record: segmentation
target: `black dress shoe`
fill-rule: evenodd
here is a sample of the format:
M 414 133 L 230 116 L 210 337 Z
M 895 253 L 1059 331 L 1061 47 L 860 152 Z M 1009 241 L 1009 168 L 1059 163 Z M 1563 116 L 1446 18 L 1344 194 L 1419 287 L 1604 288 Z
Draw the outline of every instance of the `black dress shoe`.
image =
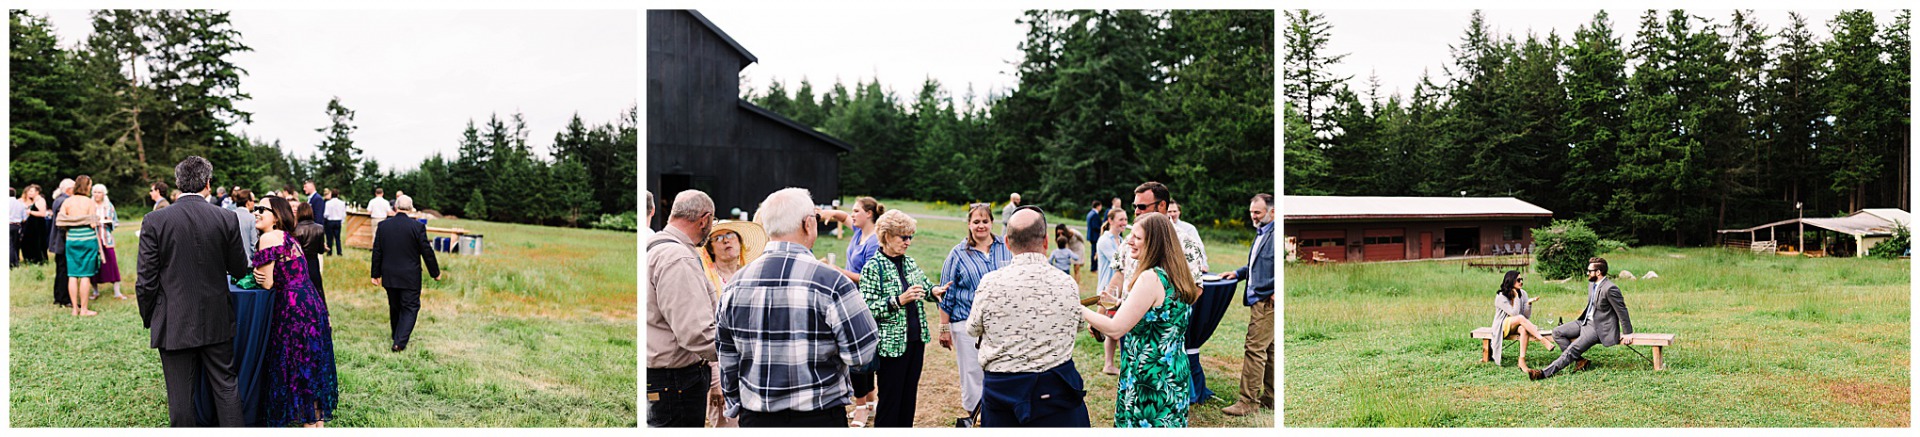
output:
M 1527 370 L 1529 380 L 1541 380 L 1545 378 L 1544 372 L 1540 370 L 1536 369 L 1531 369 Z
M 391 350 L 394 352 L 400 352 L 404 351 L 406 347 L 404 345 L 394 344 L 396 345 L 392 345 Z

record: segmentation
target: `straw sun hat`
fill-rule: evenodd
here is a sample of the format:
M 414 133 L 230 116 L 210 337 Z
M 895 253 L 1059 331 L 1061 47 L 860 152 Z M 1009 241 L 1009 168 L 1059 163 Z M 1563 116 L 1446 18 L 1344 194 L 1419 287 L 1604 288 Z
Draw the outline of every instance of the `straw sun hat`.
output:
M 741 247 L 741 266 L 750 263 L 761 255 L 768 240 L 763 228 L 757 223 L 745 221 L 722 220 L 715 224 L 707 238 L 711 238 L 724 232 L 733 232 L 740 236 Z M 701 250 L 703 256 L 705 250 Z

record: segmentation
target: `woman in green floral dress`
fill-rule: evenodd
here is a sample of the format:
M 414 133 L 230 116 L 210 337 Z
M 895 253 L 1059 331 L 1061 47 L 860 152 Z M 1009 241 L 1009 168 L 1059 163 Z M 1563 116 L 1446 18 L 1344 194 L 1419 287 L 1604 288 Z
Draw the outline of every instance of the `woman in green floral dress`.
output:
M 1111 318 L 1084 308 L 1081 315 L 1102 334 L 1116 338 L 1124 335 L 1114 418 L 1116 427 L 1183 427 L 1187 425 L 1191 385 L 1188 360 L 1184 352 L 1184 340 L 1189 318 L 1189 308 L 1201 291 L 1189 272 L 1170 218 L 1158 213 L 1150 213 L 1140 217 L 1130 237 L 1137 265 L 1128 295 Z

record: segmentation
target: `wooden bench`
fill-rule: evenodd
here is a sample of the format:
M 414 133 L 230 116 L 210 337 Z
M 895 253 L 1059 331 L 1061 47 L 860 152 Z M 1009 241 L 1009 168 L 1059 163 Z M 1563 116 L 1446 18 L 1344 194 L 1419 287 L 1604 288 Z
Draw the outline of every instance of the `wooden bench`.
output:
M 1675 338 L 1675 334 L 1651 333 L 1634 333 L 1622 336 L 1620 345 L 1643 346 L 1651 348 L 1653 353 L 1651 358 L 1655 370 L 1665 370 L 1663 348 L 1670 345 Z M 1488 362 L 1492 360 L 1491 342 L 1494 341 L 1494 332 L 1492 327 L 1483 326 L 1472 330 L 1469 337 L 1481 340 L 1482 346 L 1481 362 Z M 1515 333 L 1508 336 L 1505 340 L 1519 340 L 1519 334 Z
M 1500 260 L 1478 261 L 1469 261 L 1464 264 L 1461 270 L 1463 271 L 1469 268 L 1481 268 L 1496 271 L 1503 269 L 1522 269 L 1531 266 L 1531 259 L 1522 259 L 1520 260 Z

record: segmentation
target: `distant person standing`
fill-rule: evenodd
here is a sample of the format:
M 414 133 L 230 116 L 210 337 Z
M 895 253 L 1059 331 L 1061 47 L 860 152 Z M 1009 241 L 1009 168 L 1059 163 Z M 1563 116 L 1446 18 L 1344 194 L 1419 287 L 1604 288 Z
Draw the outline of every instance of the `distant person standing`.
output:
M 327 188 L 323 197 L 325 198 L 323 214 L 325 237 L 325 244 L 328 249 L 328 254 L 337 256 L 341 254 L 341 235 L 343 222 L 346 216 L 347 210 L 346 202 L 339 196 L 337 190 L 333 188 Z
M 428 275 L 437 281 L 443 280 L 438 263 L 427 239 L 425 225 L 410 218 L 407 213 L 413 211 L 413 204 L 408 198 L 395 205 L 400 211 L 394 216 L 396 223 L 378 227 L 371 254 L 370 275 L 372 284 L 386 289 L 390 308 L 390 327 L 392 331 L 392 352 L 403 352 L 408 345 L 420 308 L 420 296 L 422 284 L 421 265 L 424 261 Z
M 322 206 L 321 204 L 302 203 L 293 209 L 297 221 L 291 233 L 292 238 L 302 247 L 302 257 L 307 265 L 306 273 L 308 272 L 315 291 L 324 297 L 324 287 L 320 254 L 327 253 L 327 247 L 325 227 L 315 222 L 314 208 Z
M 373 199 L 368 200 L 366 207 L 371 220 L 376 226 L 390 216 L 394 212 L 394 207 L 384 196 L 384 189 L 375 187 Z
M 167 196 L 171 190 L 165 182 L 155 182 L 150 188 L 149 197 L 154 203 L 153 210 L 157 211 L 170 205 L 171 203 Z
M 305 203 L 316 206 L 323 205 L 325 200 L 321 194 L 317 192 L 314 182 L 310 180 L 306 180 L 303 184 L 303 192 L 307 195 L 305 199 Z
M 68 280 L 68 265 L 65 247 L 66 243 L 66 230 L 58 226 L 58 218 L 67 200 L 71 198 L 75 181 L 71 179 L 63 179 L 57 187 L 50 211 L 54 214 L 48 217 L 46 228 L 47 232 L 46 252 L 52 253 L 56 269 L 54 277 L 55 297 L 56 304 L 63 306 L 69 306 L 73 304 L 71 297 Z
M 9 249 L 10 268 L 18 267 L 20 258 L 21 248 L 22 227 L 28 217 L 28 205 L 16 196 L 16 190 L 9 186 Z
M 117 225 L 117 209 L 110 200 L 108 187 L 104 184 L 95 184 L 91 191 L 93 199 L 98 205 L 97 209 L 100 219 L 100 249 L 103 261 L 93 279 L 94 288 L 90 294 L 90 299 L 97 299 L 100 294 L 98 287 L 104 284 L 113 284 L 114 298 L 122 300 L 128 298 L 123 293 L 121 282 L 122 278 L 118 266 L 116 244 L 113 233 Z
M 232 191 L 230 199 L 237 206 L 231 211 L 237 218 L 237 222 L 240 226 L 239 231 L 243 248 L 243 252 L 250 261 L 256 249 L 258 240 L 258 232 L 255 227 L 256 216 L 250 211 L 255 207 L 256 199 L 250 190 L 240 189 Z
M 1181 219 L 1181 204 L 1177 201 L 1169 200 L 1166 207 L 1166 213 L 1172 220 L 1176 231 L 1181 239 L 1184 251 L 1186 245 L 1191 244 L 1201 249 L 1195 252 L 1199 258 L 1197 267 L 1201 269 L 1192 271 L 1196 277 L 1202 273 L 1210 271 L 1203 241 L 1194 225 Z
M 1086 238 L 1098 240 L 1100 233 L 1100 229 L 1105 221 L 1105 216 L 1106 212 L 1103 210 L 1104 202 L 1097 200 L 1092 201 L 1090 210 L 1086 217 L 1086 221 L 1087 229 L 1085 234 Z M 1100 263 L 1097 254 L 1097 244 L 1088 246 L 1087 258 L 1090 260 L 1087 263 L 1091 270 L 1095 272 L 1099 272 Z
M 211 198 L 210 202 L 219 205 L 223 208 L 228 209 L 232 209 L 232 203 L 229 197 L 230 193 L 228 188 L 224 186 L 217 188 L 215 197 Z M 160 190 L 162 195 L 167 194 L 167 190 Z M 233 188 L 237 190 L 238 186 Z
M 52 213 L 40 186 L 36 184 L 30 184 L 25 189 L 22 197 L 17 199 L 27 205 L 24 209 L 26 217 L 21 226 L 20 244 L 14 247 L 27 264 L 44 264 L 47 260 L 48 251 L 40 249 L 47 246 L 48 230 L 46 223 L 51 221 Z
M 655 232 L 651 227 L 651 222 L 655 214 L 655 199 L 652 191 L 647 191 L 645 198 L 645 215 L 644 220 L 638 223 L 640 230 L 640 240 L 645 241 L 650 240 Z
M 1021 200 L 1021 195 L 1016 192 L 1010 194 L 1008 202 L 1003 208 L 1002 215 L 1002 220 L 1003 232 L 1005 231 L 1004 227 L 1005 227 L 1013 212 L 1020 206 Z

